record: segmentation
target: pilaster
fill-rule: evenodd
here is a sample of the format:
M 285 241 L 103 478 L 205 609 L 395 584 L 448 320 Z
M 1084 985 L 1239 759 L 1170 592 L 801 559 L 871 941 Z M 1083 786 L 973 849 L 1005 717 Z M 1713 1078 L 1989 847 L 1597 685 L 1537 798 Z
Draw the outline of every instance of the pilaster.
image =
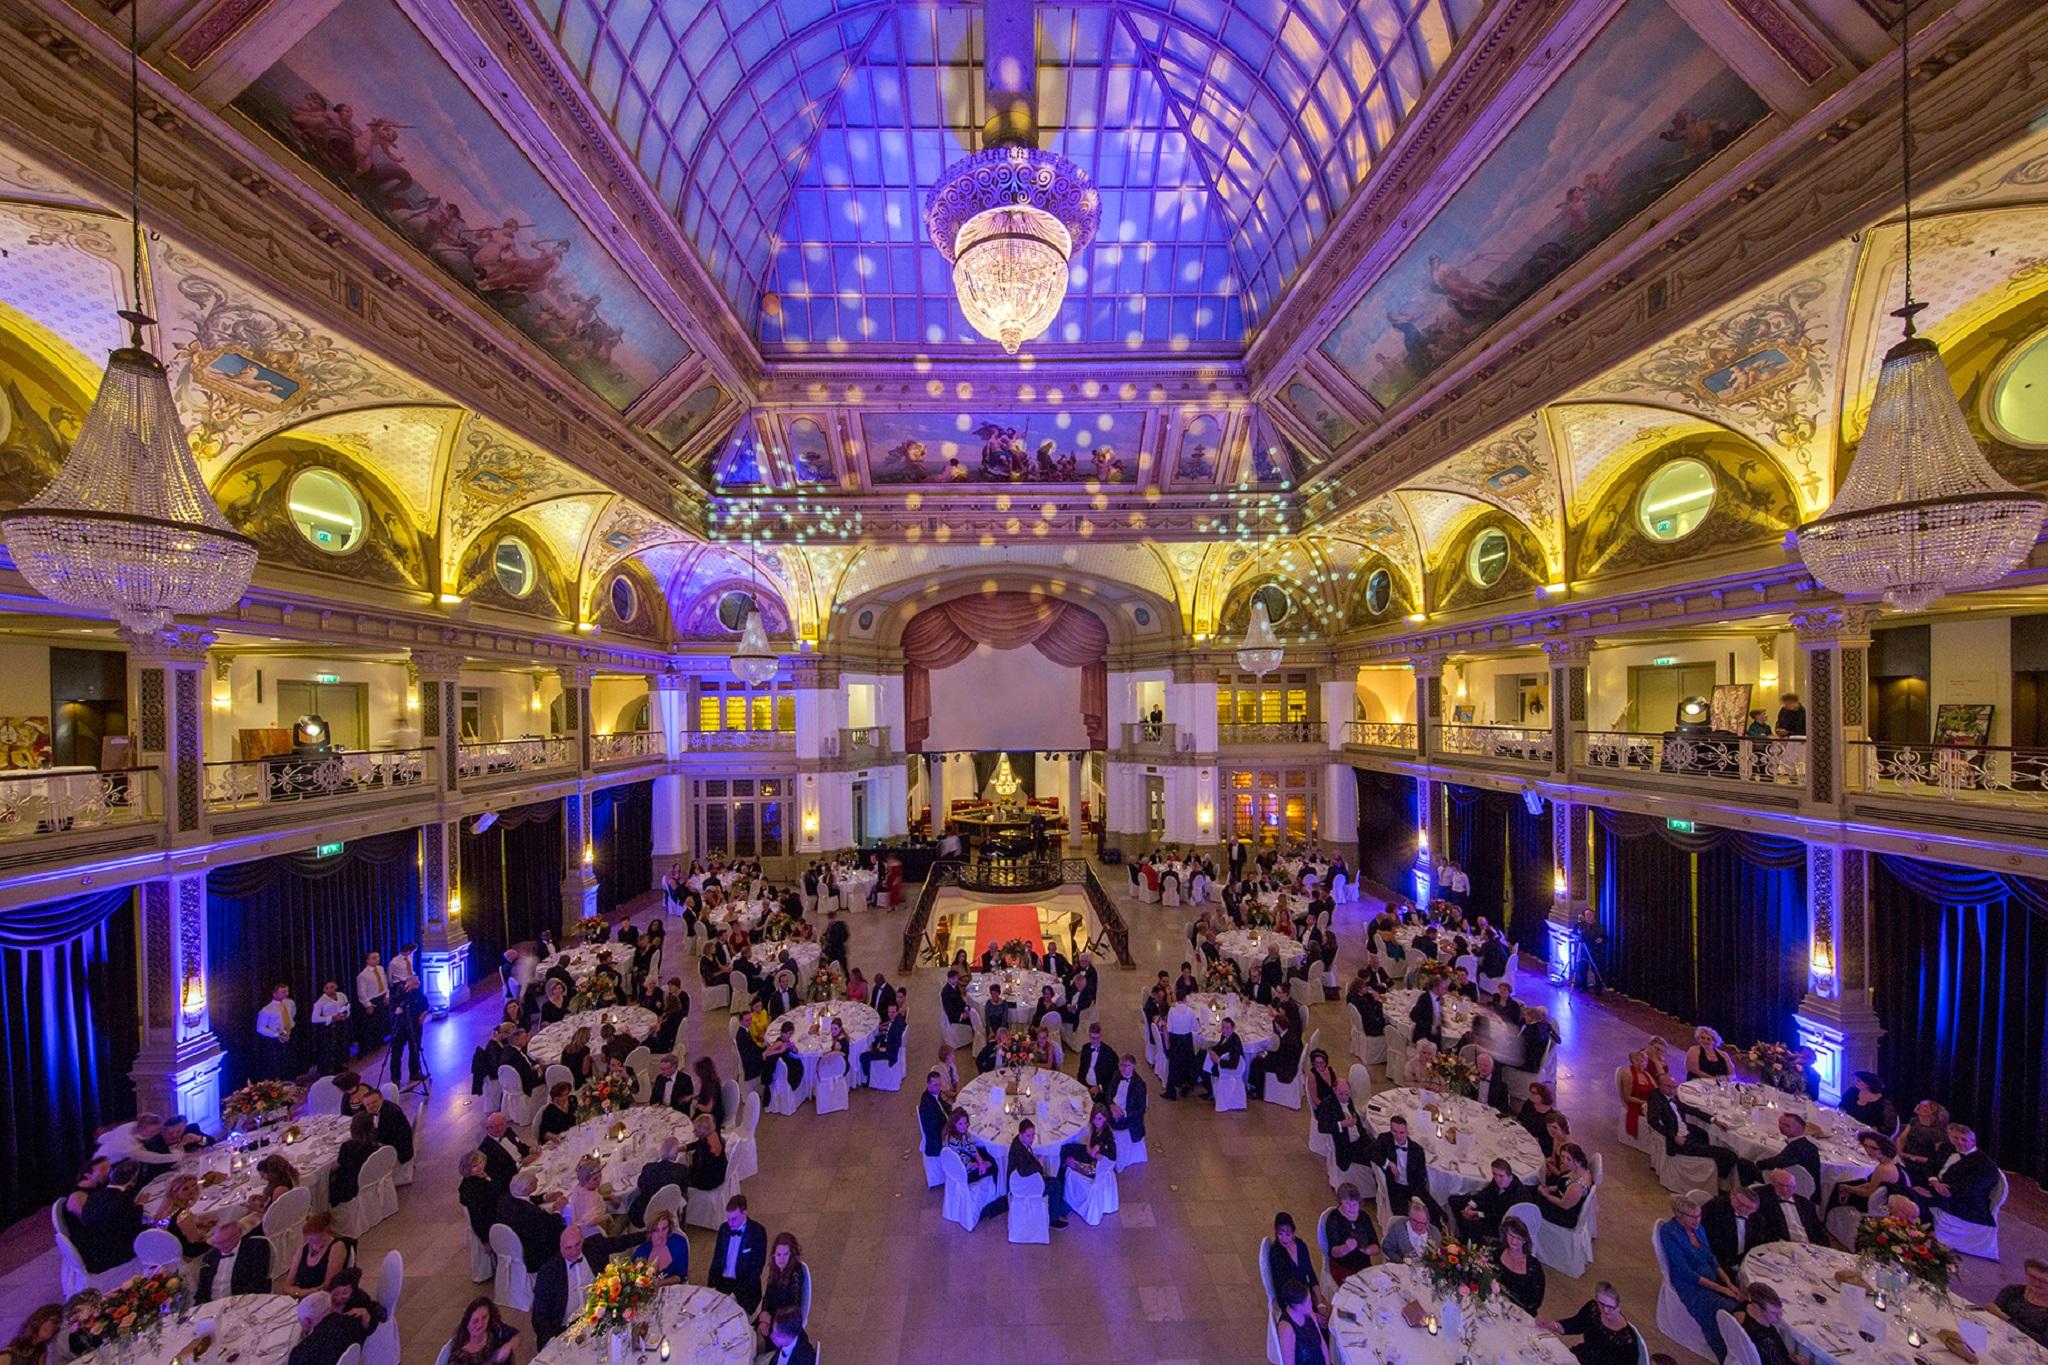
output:
M 454 794 L 458 788 L 460 724 L 458 684 L 465 657 L 458 651 L 416 648 L 411 651 L 408 671 L 418 691 L 422 745 L 428 752 L 437 788 L 445 797 Z
M 1862 742 L 1867 735 L 1868 652 L 1875 609 L 1864 606 L 1832 606 L 1793 613 L 1790 624 L 1801 651 L 1806 692 L 1802 698 L 1807 717 L 1805 802 L 1814 813 L 1840 812 L 1866 754 Z
M 1436 654 L 1418 654 L 1411 660 L 1416 690 L 1414 713 L 1416 717 L 1416 752 L 1418 757 L 1427 760 L 1436 751 L 1438 743 L 1436 729 L 1442 722 L 1442 679 L 1444 656 Z M 1418 821 L 1419 828 L 1429 828 Z
M 441 1013 L 468 997 L 466 964 L 470 945 L 461 917 L 463 909 L 460 882 L 460 821 L 430 823 L 420 828 L 421 921 L 418 973 L 432 1009 Z
M 1426 907 L 1433 898 L 1435 858 L 1444 838 L 1441 791 L 1442 783 L 1426 777 L 1418 777 L 1416 783 L 1416 816 L 1417 842 L 1413 865 L 1413 882 L 1415 898 L 1418 904 Z
M 206 873 L 199 872 L 147 882 L 141 886 L 142 1043 L 131 1072 L 140 1111 L 184 1114 L 201 1127 L 216 1128 L 221 1102 L 219 1074 L 224 1054 L 211 1024 L 206 975 Z
M 562 800 L 566 874 L 561 885 L 563 933 L 575 932 L 583 920 L 597 915 L 598 885 L 594 869 L 594 850 L 590 812 L 590 799 L 586 791 L 579 790 L 565 795 Z
M 590 665 L 578 663 L 559 665 L 557 671 L 562 687 L 563 736 L 571 740 L 576 757 L 578 774 L 588 777 L 593 767 L 590 739 L 589 696 L 595 669 Z
M 1570 954 L 1570 940 L 1573 928 L 1590 904 L 1591 810 L 1582 803 L 1558 800 L 1552 804 L 1553 870 L 1552 899 L 1547 921 L 1550 963 L 1567 964 Z
M 1552 736 L 1552 772 L 1560 777 L 1568 771 L 1581 749 L 1582 738 L 1587 726 L 1588 670 L 1593 641 L 1582 637 L 1546 641 L 1543 646 L 1550 668 L 1550 709 Z
M 211 632 L 174 625 L 148 637 L 119 632 L 127 644 L 130 696 L 135 699 L 136 766 L 157 768 L 172 846 L 188 846 L 206 842 L 209 824 L 204 796 L 204 737 L 212 684 L 207 653 L 215 638 Z
M 687 778 L 670 772 L 653 780 L 652 863 L 657 886 L 671 863 L 686 861 L 689 845 L 689 808 Z M 650 676 L 650 719 L 663 735 L 665 758 L 674 765 L 686 751 L 691 711 L 692 677 L 671 668 Z
M 1875 1069 L 1879 1042 L 1884 1031 L 1871 1004 L 1868 965 L 1869 921 L 1869 853 L 1835 844 L 1809 843 L 1807 853 L 1807 900 L 1809 915 L 1808 991 L 1794 1016 L 1800 1044 L 1814 1051 L 1824 1101 L 1837 1103 L 1848 1079 L 1856 1070 Z

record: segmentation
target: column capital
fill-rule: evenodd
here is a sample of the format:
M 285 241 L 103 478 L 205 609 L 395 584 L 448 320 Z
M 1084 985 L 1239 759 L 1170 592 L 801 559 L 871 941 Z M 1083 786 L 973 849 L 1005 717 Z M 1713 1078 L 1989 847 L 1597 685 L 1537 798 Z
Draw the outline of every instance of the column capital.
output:
M 217 637 L 211 630 L 173 624 L 158 632 L 142 635 L 123 628 L 117 629 L 117 635 L 127 646 L 131 658 L 140 663 L 203 665 Z
M 650 690 L 657 693 L 681 692 L 687 689 L 692 675 L 673 668 L 666 668 L 649 675 Z
M 556 672 L 564 688 L 586 688 L 590 686 L 598 670 L 595 665 L 582 662 L 557 664 Z
M 799 655 L 785 660 L 792 683 L 797 690 L 837 691 L 841 685 L 841 667 L 838 659 Z
M 1410 664 L 1416 679 L 1433 678 L 1441 678 L 1447 662 L 1447 655 L 1440 653 L 1419 653 L 1411 657 Z
M 1541 647 L 1552 667 L 1584 666 L 1589 663 L 1590 655 L 1595 643 L 1590 637 L 1573 636 L 1549 639 L 1542 642 Z
M 1805 609 L 1791 614 L 1789 623 L 1796 640 L 1803 646 L 1848 645 L 1868 644 L 1878 612 L 1875 606 L 1860 604 L 1842 604 Z
M 409 665 L 419 680 L 430 682 L 455 680 L 459 677 L 465 662 L 465 655 L 459 651 L 426 647 L 415 647 L 410 650 Z

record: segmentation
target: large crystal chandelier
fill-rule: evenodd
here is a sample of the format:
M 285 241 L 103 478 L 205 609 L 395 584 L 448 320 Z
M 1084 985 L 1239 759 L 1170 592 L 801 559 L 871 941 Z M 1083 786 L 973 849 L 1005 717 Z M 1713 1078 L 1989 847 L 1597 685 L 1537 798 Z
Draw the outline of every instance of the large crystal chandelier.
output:
M 985 9 L 985 76 L 992 115 L 984 131 L 984 148 L 949 166 L 926 199 L 926 231 L 953 268 L 955 294 L 970 325 L 1012 354 L 1051 325 L 1065 297 L 1071 258 L 1092 240 L 1100 219 L 1100 197 L 1087 175 L 1068 158 L 1035 147 L 1035 53 L 1032 0 L 990 0 Z
M 1263 588 L 1252 593 L 1246 631 L 1235 655 L 1241 668 L 1261 679 L 1279 667 L 1284 659 L 1284 650 L 1273 629 L 1269 612 L 1262 594 Z M 1264 505 L 1262 501 L 1260 508 L 1260 542 L 1254 569 L 1255 576 L 1262 567 L 1264 544 Z
M 1843 484 L 1823 516 L 1798 528 L 1800 555 L 1821 584 L 1844 595 L 1877 595 L 1889 609 L 1922 611 L 1946 593 L 1997 582 L 2028 558 L 2048 512 L 2048 499 L 2023 491 L 1999 477 L 1976 443 L 1936 343 L 1915 335 L 1914 318 L 1925 306 L 1913 299 L 1909 37 L 1910 6 L 1901 42 L 1905 257 L 1904 306 L 1892 314 L 1903 321 L 1904 338 L 1888 352 L 1881 368 L 1866 428 Z
M 777 672 L 778 660 L 767 639 L 763 615 L 750 593 L 749 600 L 742 619 L 741 637 L 729 655 L 729 666 L 734 677 L 750 685 L 759 686 L 771 680 Z M 759 572 L 755 562 L 750 538 L 748 558 L 751 579 L 758 580 Z
M 143 346 L 142 328 L 155 320 L 137 310 L 119 313 L 130 326 L 130 344 L 112 352 L 97 394 L 61 469 L 38 497 L 0 518 L 0 532 L 19 571 L 40 594 L 56 602 L 111 616 L 131 633 L 149 638 L 166 628 L 174 613 L 209 614 L 232 608 L 250 582 L 258 558 L 254 541 L 234 530 L 207 491 L 182 428 L 163 364 Z M 138 8 L 130 4 L 130 60 L 132 299 L 141 307 L 143 247 L 140 223 Z

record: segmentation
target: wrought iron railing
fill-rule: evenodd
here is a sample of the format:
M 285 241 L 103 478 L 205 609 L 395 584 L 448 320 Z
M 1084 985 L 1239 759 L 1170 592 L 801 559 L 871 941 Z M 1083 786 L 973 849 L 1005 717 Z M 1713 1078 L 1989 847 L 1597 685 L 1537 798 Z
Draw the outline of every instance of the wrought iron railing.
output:
M 918 963 L 920 951 L 925 945 L 925 935 L 938 894 L 943 887 L 959 883 L 962 864 L 956 860 L 942 860 L 932 863 L 903 931 L 899 968 L 903 972 L 913 971 Z M 944 965 L 942 959 L 934 965 Z
M 1846 752 L 1846 784 L 1850 790 L 1872 794 L 1956 800 L 1974 797 L 2009 800 L 2015 797 L 2048 798 L 2048 749 L 1995 746 L 1911 745 L 1879 741 L 1850 742 Z
M 1416 749 L 1417 731 L 1415 723 L 1355 720 L 1346 723 L 1345 740 L 1346 744 L 1367 747 L 1394 749 L 1412 753 Z
M 1695 776 L 1797 786 L 1805 780 L 1806 747 L 1805 740 L 1750 739 L 1729 735 L 1696 735 L 1595 731 L 1582 734 L 1578 759 L 1582 767 Z
M 1120 967 L 1130 969 L 1136 967 L 1129 946 L 1129 931 L 1115 903 L 1097 879 L 1092 865 L 1085 860 L 1067 860 L 1069 864 L 1078 864 L 1084 893 L 1101 929 L 1101 936 L 1110 942 Z
M 1121 723 L 1121 749 L 1126 752 L 1168 754 L 1175 752 L 1178 744 L 1176 723 L 1142 721 Z
M 143 824 L 162 818 L 160 773 L 154 767 L 108 771 L 80 770 L 0 770 L 0 842 L 121 825 Z
M 1218 724 L 1218 745 L 1257 745 L 1319 743 L 1324 741 L 1323 728 L 1319 722 L 1307 720 L 1247 723 L 1236 722 Z
M 878 757 L 888 754 L 890 745 L 890 730 L 888 726 L 876 725 L 859 727 L 842 727 L 838 733 L 839 746 L 838 753 L 842 758 L 861 759 Z
M 663 733 L 657 730 L 646 730 L 594 735 L 590 738 L 593 765 L 651 761 L 665 758 L 666 748 Z
M 796 737 L 794 731 L 778 731 L 721 730 L 690 733 L 687 738 L 687 746 L 691 751 L 706 752 L 774 752 L 795 750 Z
M 1550 762 L 1554 753 L 1554 741 L 1549 729 L 1507 726 L 1487 726 L 1447 723 L 1436 726 L 1437 753 L 1448 756 L 1463 756 L 1529 762 Z
M 300 803 L 415 786 L 426 781 L 429 752 L 425 747 L 308 755 L 281 754 L 258 759 L 208 762 L 204 764 L 204 793 L 209 809 L 228 810 L 278 803 Z
M 469 779 L 520 771 L 575 767 L 578 761 L 576 742 L 572 737 L 548 737 L 498 741 L 468 741 L 458 745 L 458 778 Z

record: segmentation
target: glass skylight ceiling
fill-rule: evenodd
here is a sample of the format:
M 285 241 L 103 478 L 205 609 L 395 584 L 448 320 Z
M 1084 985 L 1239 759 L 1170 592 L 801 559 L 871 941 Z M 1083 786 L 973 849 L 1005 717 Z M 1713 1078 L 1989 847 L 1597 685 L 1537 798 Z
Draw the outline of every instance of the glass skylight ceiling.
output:
M 927 242 L 920 222 L 924 192 L 947 163 L 976 145 L 983 112 L 978 5 L 910 5 L 891 0 L 532 0 L 563 52 L 743 320 L 771 347 L 982 344 L 954 303 L 947 264 Z M 1040 8 L 1041 141 L 1087 168 L 1103 192 L 1103 227 L 1094 246 L 1076 261 L 1067 304 L 1040 344 L 1236 346 L 1283 292 L 1471 23 L 1483 0 L 1108 0 Z

